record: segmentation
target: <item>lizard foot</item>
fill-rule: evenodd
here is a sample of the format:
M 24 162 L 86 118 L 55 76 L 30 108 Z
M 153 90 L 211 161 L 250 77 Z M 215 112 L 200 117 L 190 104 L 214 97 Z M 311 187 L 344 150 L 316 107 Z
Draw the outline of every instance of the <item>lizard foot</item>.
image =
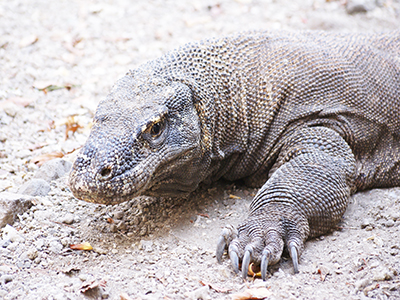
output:
M 250 262 L 260 265 L 262 280 L 266 280 L 268 265 L 276 264 L 280 259 L 285 245 L 286 246 L 292 259 L 294 271 L 294 273 L 298 273 L 298 260 L 304 245 L 304 240 L 302 232 L 304 228 L 308 229 L 308 225 L 304 227 L 301 223 L 295 222 L 276 214 L 266 214 L 264 210 L 263 212 L 255 212 L 244 222 L 240 224 L 237 231 L 232 226 L 228 226 L 223 229 L 217 247 L 217 260 L 221 262 L 224 250 L 227 249 L 234 271 L 239 274 L 239 262 L 241 259 L 241 274 L 243 278 L 247 277 Z

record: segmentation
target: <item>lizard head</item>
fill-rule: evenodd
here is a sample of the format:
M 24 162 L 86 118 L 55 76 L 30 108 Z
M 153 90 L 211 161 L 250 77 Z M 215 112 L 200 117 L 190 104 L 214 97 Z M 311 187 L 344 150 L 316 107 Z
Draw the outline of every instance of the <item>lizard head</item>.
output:
M 91 202 L 106 204 L 115 204 L 129 200 L 138 195 L 169 196 L 181 196 L 195 190 L 200 180 L 202 155 L 200 122 L 194 105 L 192 92 L 188 86 L 180 82 L 169 81 L 158 77 L 145 74 L 130 73 L 117 82 L 106 99 L 100 102 L 94 117 L 93 126 L 88 139 L 78 155 L 72 169 L 69 179 L 69 185 L 75 197 Z

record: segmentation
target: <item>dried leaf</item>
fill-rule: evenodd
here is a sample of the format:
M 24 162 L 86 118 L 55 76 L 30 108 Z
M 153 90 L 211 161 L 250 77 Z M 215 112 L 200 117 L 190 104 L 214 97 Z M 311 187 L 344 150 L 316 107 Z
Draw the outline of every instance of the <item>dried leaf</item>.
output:
M 107 218 L 107 222 L 111 224 L 115 223 L 113 222 L 115 221 L 111 218 Z
M 106 282 L 104 279 L 99 281 L 98 280 L 90 281 L 92 282 L 85 283 L 81 286 L 80 291 L 83 293 L 85 293 L 90 290 L 97 288 L 100 286 L 104 287 L 106 286 Z
M 64 157 L 65 154 L 64 153 L 59 151 L 55 151 L 55 152 L 44 154 L 38 156 L 33 158 L 31 161 L 32 162 L 37 165 L 40 166 L 44 164 L 46 162 L 56 158 L 60 158 Z
M 93 250 L 93 247 L 89 244 L 91 243 L 85 242 L 81 244 L 72 244 L 70 245 L 70 249 L 77 250 Z
M 320 275 L 320 279 L 321 281 L 325 281 L 326 277 L 329 273 L 329 271 L 327 274 L 326 270 L 324 270 L 320 268 L 317 270 L 318 275 L 319 273 Z
M 248 276 L 253 277 L 261 278 L 261 272 L 260 267 L 255 265 L 252 263 L 250 263 L 248 271 Z
M 48 92 L 60 89 L 65 89 L 69 90 L 73 87 L 75 87 L 75 85 L 69 84 L 70 83 L 64 84 L 55 83 L 51 81 L 35 81 L 33 85 L 33 87 L 39 90 L 44 92 L 46 94 Z
M 73 149 L 73 150 L 66 153 L 59 151 L 57 151 L 40 155 L 31 159 L 31 162 L 38 165 L 39 166 L 43 165 L 46 162 L 56 158 L 60 158 L 64 157 L 64 156 L 72 153 L 81 148 L 82 147 L 80 147 Z
M 232 194 L 230 194 L 229 197 L 229 199 L 242 199 L 240 197 Z
M 76 121 L 74 116 L 69 116 L 64 124 L 65 126 L 66 124 L 65 139 L 66 141 L 69 137 L 69 132 L 72 132 L 72 135 L 74 135 L 74 133 L 79 129 L 84 127 L 82 126 Z
M 230 297 L 232 297 L 232 300 L 253 300 L 266 299 L 266 298 L 271 296 L 271 292 L 266 288 L 252 288 L 243 292 L 234 294 Z

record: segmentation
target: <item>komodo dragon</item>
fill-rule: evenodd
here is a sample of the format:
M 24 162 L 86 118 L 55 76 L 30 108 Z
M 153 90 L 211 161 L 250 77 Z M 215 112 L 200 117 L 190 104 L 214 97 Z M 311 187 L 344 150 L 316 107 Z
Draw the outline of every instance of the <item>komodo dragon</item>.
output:
M 380 34 L 350 34 L 312 31 L 296 32 L 266 32 L 247 32 L 247 33 L 185 45 L 129 72 L 115 84 L 107 98 L 99 103 L 90 135 L 74 164 L 70 175 L 69 184 L 75 197 L 92 202 L 106 204 L 117 204 L 139 195 L 166 196 L 178 197 L 194 191 L 202 181 L 206 183 L 222 178 L 233 181 L 241 179 L 250 187 L 261 187 L 251 205 L 247 219 L 236 229 L 228 226 L 223 231 L 217 247 L 217 257 L 220 261 L 226 248 L 235 270 L 239 273 L 239 261 L 242 260 L 242 276 L 246 276 L 250 262 L 260 263 L 262 277 L 265 281 L 268 266 L 279 262 L 284 246 L 289 250 L 294 266 L 294 271 L 298 273 L 298 260 L 307 239 L 326 233 L 338 223 L 347 207 L 350 195 L 357 191 L 377 187 L 400 186 L 400 31 Z

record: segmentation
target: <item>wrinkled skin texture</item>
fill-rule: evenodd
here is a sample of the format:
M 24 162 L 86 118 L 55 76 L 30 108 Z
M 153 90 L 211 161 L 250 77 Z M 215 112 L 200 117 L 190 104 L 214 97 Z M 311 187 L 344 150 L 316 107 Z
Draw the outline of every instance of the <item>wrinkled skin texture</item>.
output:
M 326 233 L 336 225 L 346 209 L 350 195 L 356 191 L 374 187 L 400 186 L 400 32 L 373 35 L 361 34 L 340 34 L 311 32 L 254 32 L 187 45 L 133 71 L 116 83 L 108 97 L 99 104 L 90 136 L 74 164 L 70 177 L 70 188 L 77 198 L 102 204 L 116 204 L 142 194 L 158 196 L 181 196 L 195 190 L 200 182 L 209 182 L 223 178 L 230 180 L 242 179 L 250 186 L 261 187 L 252 203 L 248 216 L 237 230 L 229 225 L 223 230 L 217 246 L 217 257 L 220 262 L 227 249 L 235 271 L 239 272 L 239 262 L 242 261 L 242 276 L 246 276 L 249 262 L 260 263 L 262 278 L 266 278 L 267 266 L 279 262 L 284 247 L 288 248 L 293 261 L 294 271 L 298 272 L 298 260 L 307 239 Z

